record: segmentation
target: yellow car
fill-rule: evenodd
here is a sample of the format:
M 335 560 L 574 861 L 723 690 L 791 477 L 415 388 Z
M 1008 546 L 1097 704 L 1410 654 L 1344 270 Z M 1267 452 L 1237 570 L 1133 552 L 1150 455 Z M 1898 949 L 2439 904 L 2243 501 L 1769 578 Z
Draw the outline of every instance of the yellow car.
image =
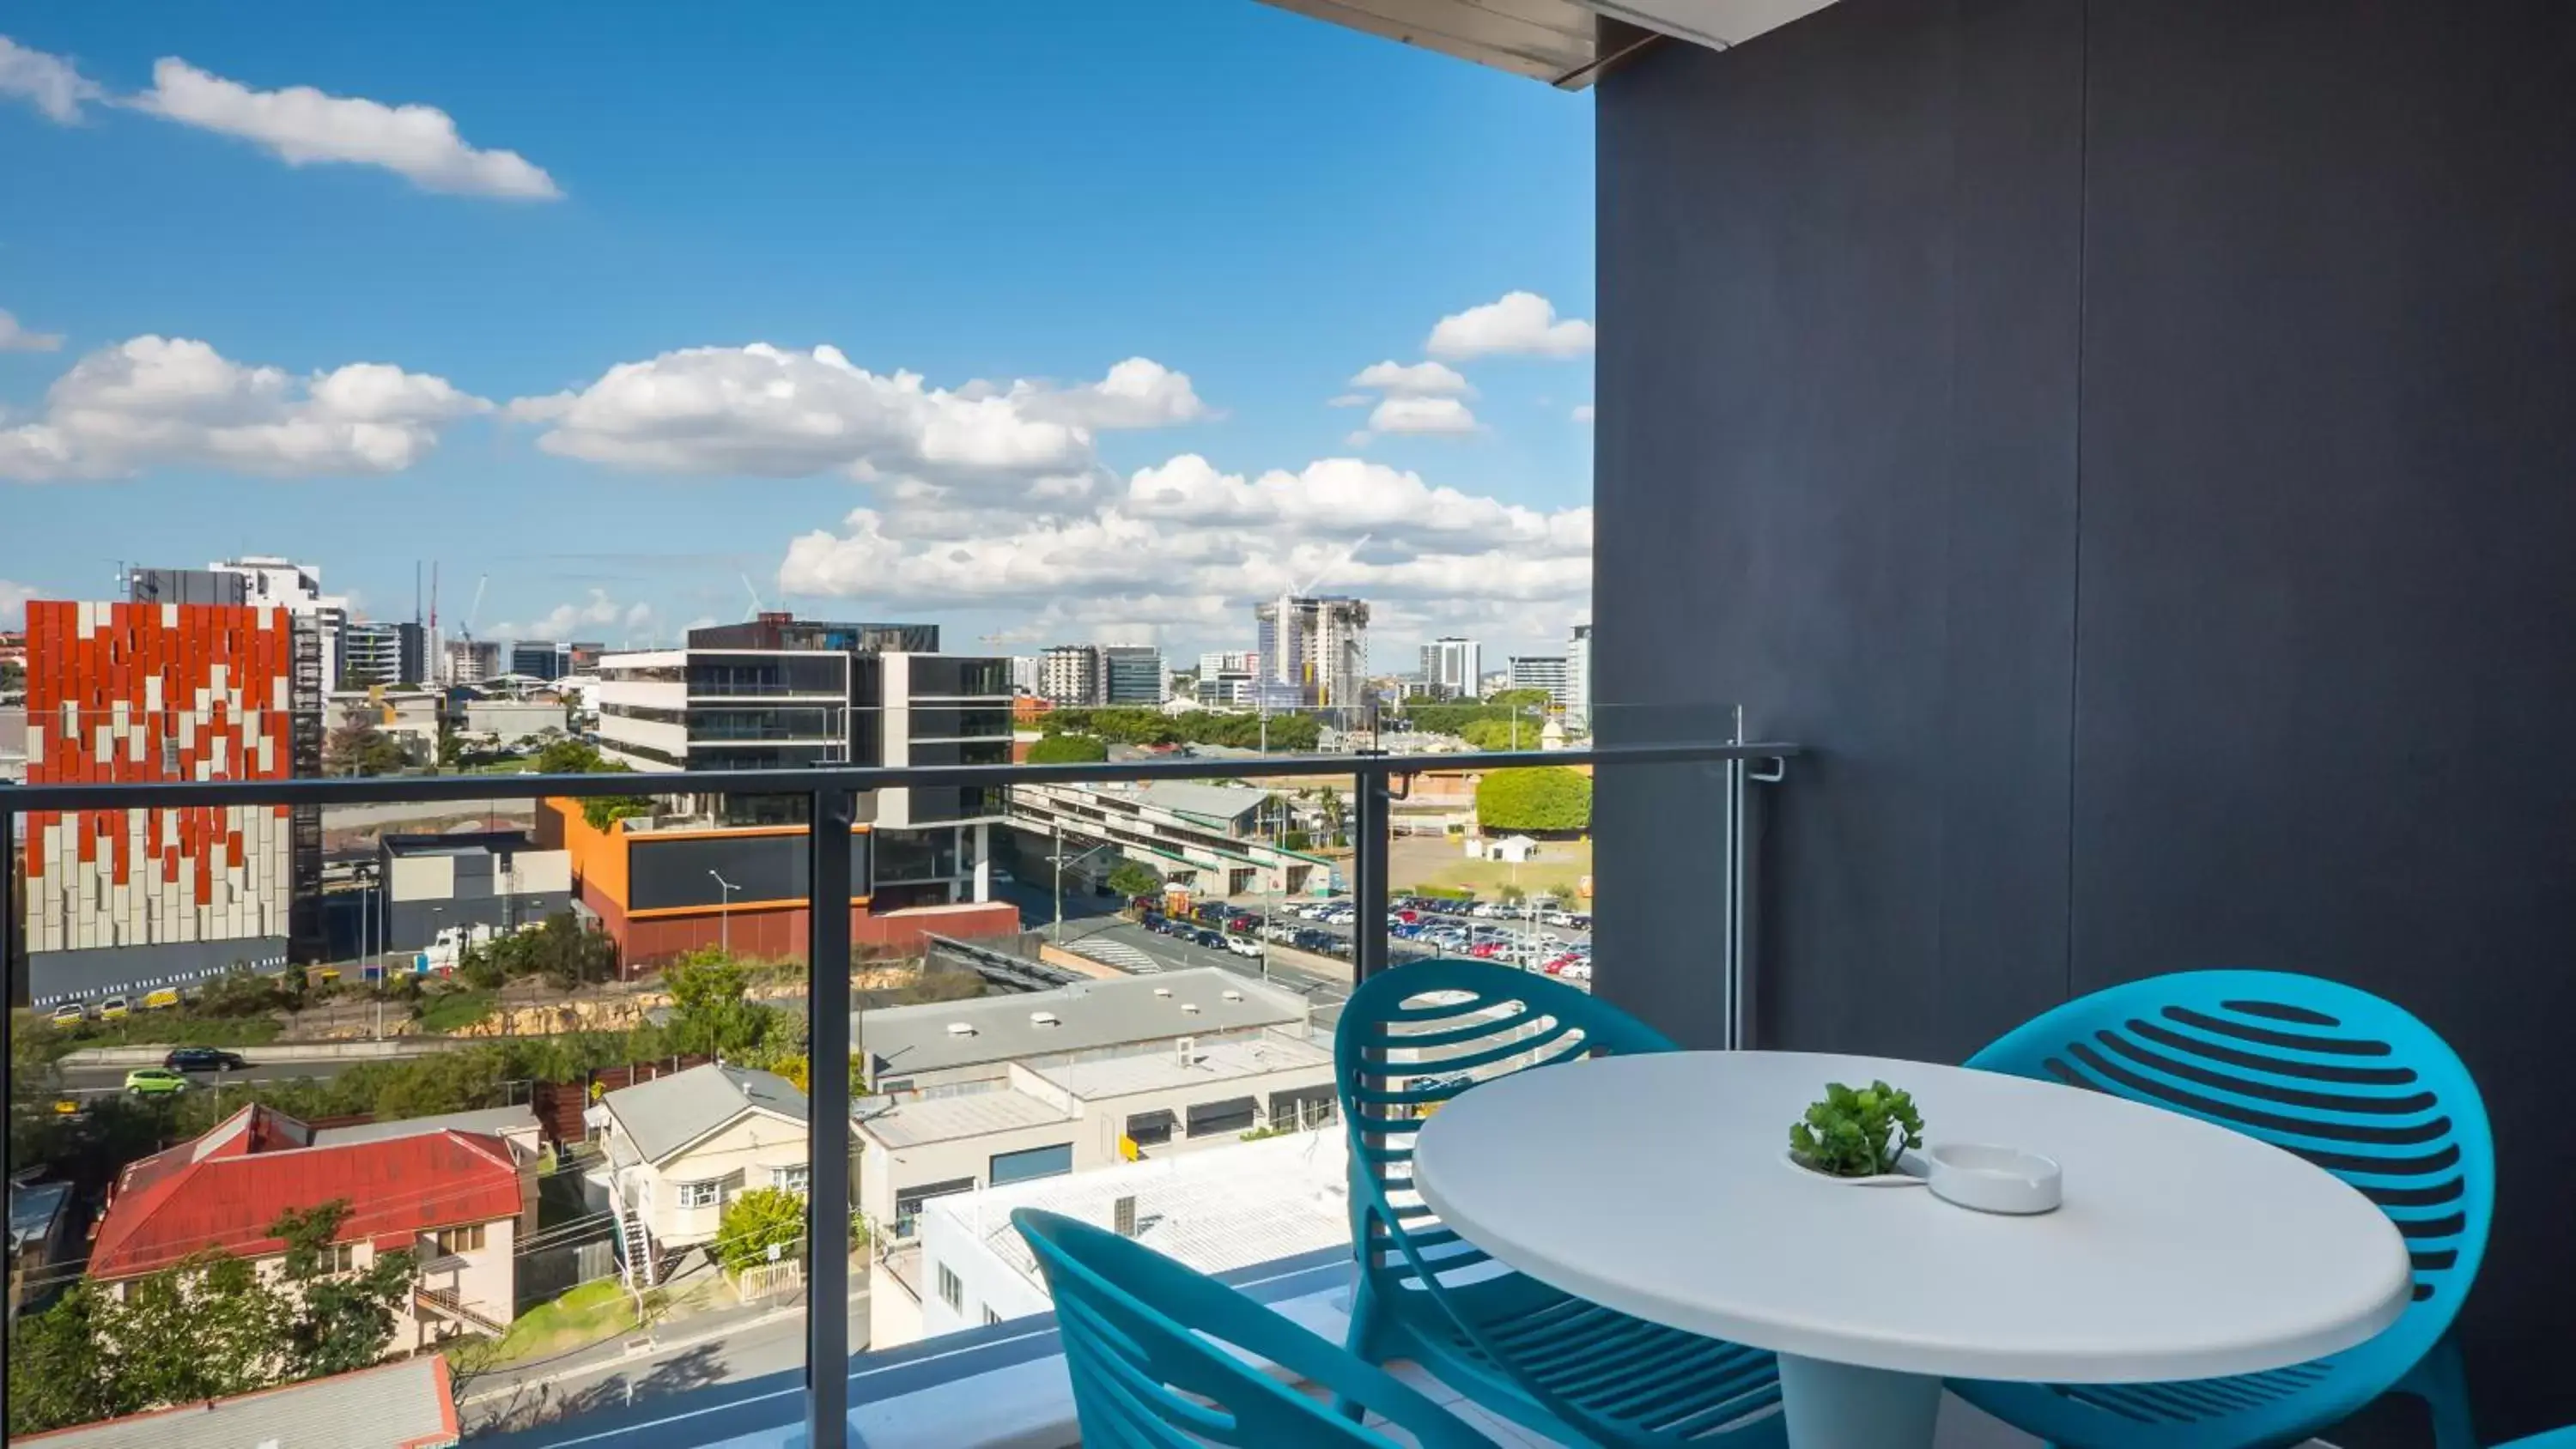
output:
M 81 1104 L 74 1098 L 56 1098 L 52 1104 L 52 1112 L 57 1115 L 74 1115 L 81 1111 Z
M 53 1008 L 50 1014 L 50 1019 L 53 1024 L 61 1026 L 78 1025 L 85 1021 L 87 1016 L 86 1008 L 79 1002 L 65 1002 Z
M 123 1020 L 130 1014 L 129 1004 L 124 997 L 111 997 L 102 1003 L 99 1010 L 99 1018 L 104 1021 Z

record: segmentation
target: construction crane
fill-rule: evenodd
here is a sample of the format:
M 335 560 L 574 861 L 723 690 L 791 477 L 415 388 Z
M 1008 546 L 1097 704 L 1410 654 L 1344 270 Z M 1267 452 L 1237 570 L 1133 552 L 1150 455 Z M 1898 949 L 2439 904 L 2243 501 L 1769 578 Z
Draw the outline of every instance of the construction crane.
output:
M 461 628 L 461 637 L 471 644 L 475 638 L 475 627 L 479 619 L 479 610 L 488 582 L 488 574 L 479 575 L 477 586 L 469 612 Z

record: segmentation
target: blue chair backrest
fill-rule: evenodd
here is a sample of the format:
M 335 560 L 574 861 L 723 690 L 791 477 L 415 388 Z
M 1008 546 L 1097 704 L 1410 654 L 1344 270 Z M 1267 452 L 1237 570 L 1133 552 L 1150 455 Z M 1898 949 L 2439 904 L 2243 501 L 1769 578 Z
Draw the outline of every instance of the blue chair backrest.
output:
M 1333 1413 L 1329 1402 L 1307 1396 L 1240 1360 L 1220 1344 L 1233 1343 L 1347 1390 L 1346 1374 L 1377 1381 L 1382 1376 L 1246 1297 L 1122 1236 L 1058 1215 L 1023 1208 L 1011 1220 L 1032 1250 L 1052 1295 L 1086 1449 L 1193 1449 L 1197 1446 L 1349 1445 L 1395 1449 L 1399 1441 Z M 1389 1404 L 1423 1443 L 1459 1446 L 1484 1443 L 1459 1425 L 1424 1423 L 1426 1415 Z M 1402 1396 L 1380 1380 L 1375 1387 Z
M 2332 1172 L 2369 1197 L 2391 1218 L 2407 1242 L 2414 1265 L 2414 1301 L 2404 1319 L 2354 1353 L 2387 1354 L 2401 1372 L 2435 1344 L 2456 1315 L 2482 1258 L 2493 1210 L 2494 1156 L 2488 1117 L 2468 1069 L 2437 1033 L 2402 1008 L 2356 988 L 2309 976 L 2258 971 L 2216 970 L 2171 974 L 2109 988 L 2058 1007 L 2007 1034 L 1971 1058 L 1969 1066 L 2034 1078 L 2050 1078 L 2174 1110 L 2265 1140 Z
M 1437 1298 L 1441 1280 L 1455 1280 L 1488 1260 L 1447 1228 L 1412 1194 L 1411 1159 L 1420 1122 L 1453 1097 L 1483 1080 L 1588 1056 L 1676 1050 L 1670 1039 L 1588 994 L 1544 976 L 1475 960 L 1432 959 L 1384 971 L 1362 984 L 1344 1006 L 1336 1031 L 1336 1086 L 1349 1137 L 1355 1245 L 1363 1276 L 1380 1281 L 1388 1293 L 1429 1289 Z

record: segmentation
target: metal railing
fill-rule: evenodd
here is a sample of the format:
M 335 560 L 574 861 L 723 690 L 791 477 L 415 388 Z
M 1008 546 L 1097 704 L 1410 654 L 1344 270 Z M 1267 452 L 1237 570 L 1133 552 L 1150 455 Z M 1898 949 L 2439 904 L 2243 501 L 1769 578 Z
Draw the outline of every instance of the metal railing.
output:
M 138 784 L 36 784 L 0 792 L 0 963 L 16 962 L 21 921 L 15 897 L 19 813 L 235 806 L 360 806 L 674 793 L 808 795 L 809 880 L 848 880 L 856 794 L 881 789 L 1181 780 L 1349 777 L 1357 782 L 1352 881 L 1355 983 L 1388 967 L 1389 832 L 1393 803 L 1412 777 L 1525 767 L 1699 764 L 1719 768 L 1725 787 L 1723 854 L 1730 1043 L 1743 1040 L 1740 1012 L 1751 974 L 1744 908 L 1750 897 L 1749 782 L 1776 779 L 1779 763 L 1802 752 L 1793 744 L 1734 741 L 1445 755 L 1303 755 L 1217 760 L 1190 758 L 1127 762 L 691 771 L 666 774 L 500 775 L 233 780 Z M 840 1311 L 808 1311 L 805 1378 L 806 1444 L 821 1449 L 845 1445 L 849 1386 L 848 1317 Z M 837 1134 L 809 1133 L 808 1241 L 846 1242 L 851 1217 L 849 1153 Z M 851 980 L 847 971 L 809 970 L 809 1054 L 817 1062 L 845 1060 L 851 1049 Z M 808 962 L 851 960 L 851 925 L 848 911 L 809 910 Z M 851 1105 L 846 1072 L 814 1071 L 809 1086 L 809 1121 L 848 1121 Z M 846 1255 L 816 1252 L 810 1269 L 808 1304 L 839 1305 L 850 1296 Z

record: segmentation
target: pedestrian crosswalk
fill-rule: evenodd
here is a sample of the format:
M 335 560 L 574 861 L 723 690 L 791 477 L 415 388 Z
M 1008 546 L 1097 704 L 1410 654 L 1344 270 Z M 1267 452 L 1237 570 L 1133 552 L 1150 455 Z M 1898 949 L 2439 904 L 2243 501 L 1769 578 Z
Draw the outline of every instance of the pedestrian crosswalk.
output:
M 1070 949 L 1081 955 L 1132 974 L 1149 974 L 1161 972 L 1164 968 L 1160 962 L 1136 946 L 1114 939 L 1096 937 L 1071 943 Z

